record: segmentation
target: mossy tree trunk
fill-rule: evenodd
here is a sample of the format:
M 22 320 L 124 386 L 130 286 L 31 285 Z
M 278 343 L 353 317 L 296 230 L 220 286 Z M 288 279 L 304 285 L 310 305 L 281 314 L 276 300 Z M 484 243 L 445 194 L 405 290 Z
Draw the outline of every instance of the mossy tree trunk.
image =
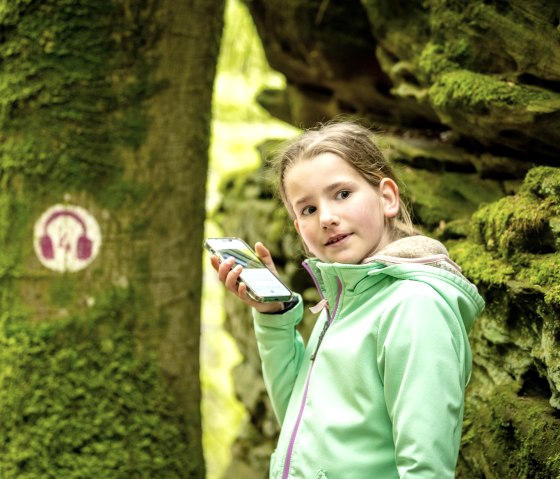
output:
M 44 478 L 204 478 L 201 439 L 199 361 L 201 254 L 212 90 L 223 19 L 223 0 L 12 0 L 0 2 L 0 412 L 0 475 L 3 479 Z M 100 246 L 96 259 L 78 271 L 52 271 L 39 262 L 40 251 L 34 226 L 43 213 L 54 205 L 82 207 L 97 220 L 101 236 L 86 239 Z M 67 248 L 78 248 L 74 240 Z

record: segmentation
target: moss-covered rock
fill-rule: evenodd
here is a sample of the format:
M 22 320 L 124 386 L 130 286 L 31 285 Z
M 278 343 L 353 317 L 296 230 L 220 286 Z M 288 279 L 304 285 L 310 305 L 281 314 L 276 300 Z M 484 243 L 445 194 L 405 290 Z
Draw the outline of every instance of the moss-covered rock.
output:
M 282 117 L 297 126 L 331 118 L 339 114 L 358 114 L 386 127 L 414 127 L 442 131 L 450 128 L 465 141 L 506 152 L 518 158 L 530 156 L 537 163 L 558 161 L 557 149 L 560 127 L 560 99 L 558 89 L 560 73 L 560 40 L 557 30 L 559 13 L 555 4 L 544 0 L 517 0 L 509 2 L 474 0 L 463 2 L 435 0 L 424 2 L 376 0 L 352 1 L 339 5 L 332 2 L 272 1 L 252 0 L 246 2 L 251 10 L 271 65 L 287 76 L 289 88 L 282 101 Z M 292 118 L 286 114 L 286 104 Z
M 471 336 L 474 362 L 473 380 L 467 391 L 467 429 L 463 439 L 460 467 L 464 479 L 484 474 L 486 478 L 557 477 L 560 470 L 559 445 L 556 432 L 560 426 L 560 256 L 557 232 L 550 226 L 560 213 L 559 168 L 539 167 L 530 170 L 518 193 L 482 207 L 473 215 L 471 233 L 468 239 L 449 243 L 451 255 L 462 265 L 465 274 L 476 282 L 487 302 L 487 310 L 476 324 Z
M 457 473 L 457 478 L 466 479 L 484 477 L 491 479 L 515 479 L 524 478 L 547 479 L 560 477 L 560 456 L 558 452 L 557 435 L 559 418 L 543 399 L 529 395 L 516 396 L 507 389 L 498 387 L 493 392 L 492 402 L 477 401 L 474 397 L 467 404 L 462 447 L 460 464 Z
M 558 245 L 560 240 L 556 226 L 557 219 L 560 215 L 560 177 L 558 168 L 538 167 L 529 172 L 523 185 L 517 195 L 506 197 L 492 204 L 487 205 L 478 210 L 473 217 L 473 236 L 476 242 L 484 244 L 487 251 L 493 252 L 495 256 L 506 260 L 523 273 L 524 277 L 533 283 L 546 287 L 552 287 L 560 278 L 557 268 L 549 268 L 558 257 Z
M 542 167 L 531 169 L 515 195 L 500 197 L 503 193 L 497 182 L 486 183 L 472 174 L 429 171 L 403 166 L 407 194 L 424 228 L 445 240 L 453 259 L 461 265 L 465 274 L 478 286 L 487 303 L 486 311 L 476 323 L 471 337 L 474 359 L 473 379 L 468 388 L 465 428 L 457 477 L 470 479 L 484 475 L 488 478 L 553 477 L 560 469 L 555 432 L 560 425 L 557 412 L 560 408 L 560 308 L 558 301 L 560 279 L 560 254 L 557 247 L 557 235 L 550 226 L 558 215 L 558 168 Z M 222 183 L 223 201 L 214 218 L 231 234 L 242 235 L 251 242 L 262 240 L 270 243 L 285 279 L 311 304 L 317 300 L 309 281 L 298 266 L 298 240 L 279 201 L 274 198 L 267 168 L 232 176 Z M 246 466 L 253 471 L 263 460 L 242 455 L 256 445 L 255 435 L 261 435 L 261 449 L 272 452 L 278 430 L 262 387 L 258 355 L 245 308 L 226 297 L 229 327 L 246 359 L 236 374 L 240 397 L 245 398 L 251 416 L 250 429 L 237 441 L 232 472 Z M 248 377 L 260 384 L 258 399 L 246 397 Z M 304 332 L 312 326 L 313 319 L 309 318 L 301 325 Z M 528 406 L 532 410 L 530 418 L 522 416 Z M 440 220 L 449 220 L 449 228 L 439 225 Z M 541 448 L 542 439 L 555 446 Z M 422 205 L 428 208 L 423 214 Z
M 481 203 L 492 201 L 502 196 L 503 191 L 499 183 L 492 180 L 481 180 L 477 174 L 466 174 L 450 172 L 443 172 L 439 173 L 410 168 L 405 168 L 400 171 L 405 187 L 403 192 L 411 206 L 417 222 L 427 227 L 430 231 L 441 225 L 441 229 L 445 229 L 445 223 L 455 220 L 468 219 Z
M 411 1 L 367 0 L 338 3 L 317 1 L 246 0 L 272 66 L 286 75 L 288 86 L 284 92 L 276 92 L 270 110 L 297 127 L 350 114 L 384 131 L 383 145 L 388 157 L 396 163 L 406 186 L 402 190 L 424 232 L 444 240 L 452 255 L 483 293 L 488 307 L 472 333 L 475 369 L 468 395 L 464 441 L 459 470 L 462 479 L 485 478 L 559 477 L 560 444 L 554 435 L 560 407 L 560 275 L 559 161 L 560 157 L 560 11 L 556 2 L 544 0 L 445 0 Z M 289 280 L 299 281 L 296 264 L 282 258 Z M 270 229 L 260 226 L 239 229 L 250 236 L 255 230 L 265 238 Z M 284 242 L 294 243 L 288 227 Z M 272 215 L 268 212 L 265 224 L 270 227 Z M 269 231 L 282 232 L 280 223 Z M 242 221 L 256 223 L 245 214 Z M 531 419 L 522 417 L 525 407 Z

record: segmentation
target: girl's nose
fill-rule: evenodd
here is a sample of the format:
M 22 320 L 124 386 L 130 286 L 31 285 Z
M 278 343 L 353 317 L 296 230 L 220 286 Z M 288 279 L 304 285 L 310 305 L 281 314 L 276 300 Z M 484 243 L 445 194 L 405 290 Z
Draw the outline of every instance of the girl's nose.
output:
M 321 227 L 325 229 L 329 227 L 337 225 L 339 223 L 339 219 L 338 218 L 331 210 L 323 209 L 320 217 Z

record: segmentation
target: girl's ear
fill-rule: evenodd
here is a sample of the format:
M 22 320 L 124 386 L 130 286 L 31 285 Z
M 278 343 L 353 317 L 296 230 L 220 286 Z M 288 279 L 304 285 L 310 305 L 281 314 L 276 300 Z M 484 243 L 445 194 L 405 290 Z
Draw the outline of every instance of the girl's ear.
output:
M 294 225 L 297 232 L 300 237 L 301 237 L 300 229 L 299 228 L 299 224 L 297 219 L 294 219 Z
M 381 197 L 383 205 L 384 215 L 388 218 L 394 217 L 398 214 L 400 206 L 400 199 L 398 187 L 394 180 L 389 178 L 385 178 L 380 181 L 379 187 L 379 193 Z

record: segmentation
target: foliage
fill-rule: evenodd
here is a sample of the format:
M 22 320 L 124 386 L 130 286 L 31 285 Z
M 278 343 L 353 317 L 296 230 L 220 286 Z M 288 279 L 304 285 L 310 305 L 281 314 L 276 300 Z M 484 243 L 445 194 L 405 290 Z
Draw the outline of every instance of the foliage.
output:
M 226 5 L 226 16 L 214 93 L 211 154 L 208 190 L 206 232 L 207 236 L 232 235 L 234 230 L 223 229 L 217 226 L 214 210 L 221 198 L 220 185 L 231 176 L 236 177 L 244 173 L 247 169 L 253 172 L 260 162 L 258 147 L 260 142 L 269 137 L 286 137 L 297 130 L 274 119 L 254 101 L 255 95 L 262 86 L 282 86 L 285 82 L 283 76 L 270 70 L 252 20 L 246 7 L 238 0 L 229 0 Z M 203 299 L 201 350 L 201 378 L 203 390 L 202 412 L 203 416 L 203 439 L 208 479 L 216 479 L 222 476 L 231 462 L 231 447 L 247 414 L 235 393 L 230 371 L 242 361 L 237 347 L 223 325 L 223 287 L 216 279 L 206 259 L 205 264 L 210 271 L 205 276 Z M 237 212 L 231 215 L 231 220 L 239 220 Z

